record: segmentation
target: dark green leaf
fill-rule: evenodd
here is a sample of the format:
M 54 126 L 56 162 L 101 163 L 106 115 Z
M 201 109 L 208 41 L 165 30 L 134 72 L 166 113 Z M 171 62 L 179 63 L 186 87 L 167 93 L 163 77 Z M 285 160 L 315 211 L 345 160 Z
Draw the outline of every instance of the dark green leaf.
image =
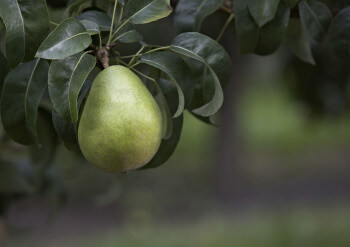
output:
M 263 55 L 267 55 L 273 53 L 280 45 L 287 29 L 290 15 L 290 10 L 283 1 L 281 2 L 278 8 L 276 16 L 274 20 L 268 23 L 260 29 L 258 42 L 255 51 L 256 54 Z
M 79 147 L 75 130 L 75 127 L 73 123 L 65 121 L 65 120 L 61 118 L 55 110 L 53 110 L 52 115 L 52 119 L 55 130 L 60 138 L 61 138 L 66 148 L 73 151 L 79 151 Z
M 19 0 L 2 0 L 0 6 L 0 15 L 6 27 L 6 52 L 9 64 L 12 67 L 16 67 L 21 61 L 29 61 L 33 59 L 37 49 L 50 30 L 48 12 L 45 0 L 33 0 L 29 1 Z
M 280 0 L 246 0 L 251 14 L 252 16 L 260 28 L 270 21 L 273 20 L 276 14 L 277 10 Z
M 287 43 L 297 57 L 303 61 L 311 64 L 314 65 L 316 64 L 312 53 L 311 46 L 308 36 L 300 20 L 298 19 L 291 19 L 289 23 L 289 24 L 286 35 Z
M 1 94 L 5 78 L 8 73 L 9 73 L 10 69 L 8 63 L 6 59 L 0 51 L 0 94 Z
M 310 35 L 317 41 L 321 42 L 324 38 L 327 32 L 333 17 L 330 11 L 327 6 L 322 3 L 318 1 L 313 0 L 308 2 L 302 0 L 299 4 L 300 19 Z
M 77 9 L 83 4 L 92 0 L 70 0 L 67 5 L 67 7 L 64 14 L 64 17 L 68 17 L 72 16 Z
M 163 139 L 167 139 L 171 137 L 173 129 L 172 115 L 171 115 L 168 103 L 162 90 L 160 86 L 159 86 L 161 78 L 160 77 L 161 71 L 155 68 L 151 68 L 150 70 L 149 77 L 154 79 L 152 79 L 146 80 L 145 84 L 155 99 L 161 111 L 162 119 L 162 137 Z M 174 89 L 176 95 L 176 89 L 174 85 Z M 174 100 L 177 101 L 177 98 Z M 178 103 L 176 106 L 177 107 Z
M 48 86 L 49 92 L 54 108 L 65 121 L 76 123 L 78 122 L 78 108 L 77 101 L 78 95 L 82 87 L 88 76 L 96 64 L 96 60 L 93 56 L 86 53 L 80 53 L 61 60 L 53 61 L 50 66 L 49 73 L 49 82 Z
M 223 4 L 225 0 L 191 0 L 193 1 L 185 0 L 180 0 L 176 8 L 175 23 L 177 29 L 179 33 L 193 31 L 200 31 L 201 26 L 204 19 L 219 9 Z
M 163 164 L 171 157 L 175 150 L 180 139 L 181 134 L 183 125 L 183 115 L 182 115 L 177 118 L 173 119 L 173 135 L 168 139 L 163 139 L 161 143 L 160 147 L 158 151 L 151 161 L 145 166 L 141 169 L 145 169 L 158 167 Z
M 284 1 L 288 6 L 288 7 L 292 9 L 293 8 L 298 4 L 299 0 L 284 0 Z
M 215 88 L 214 94 L 210 102 L 200 108 L 193 110 L 194 113 L 203 116 L 210 116 L 217 112 L 220 108 L 223 102 L 223 98 L 222 85 L 226 85 L 230 79 L 231 71 L 231 62 L 229 57 L 224 48 L 215 41 L 208 37 L 199 33 L 182 33 L 174 39 L 169 49 L 186 57 L 199 61 L 205 65 L 212 77 Z
M 170 4 L 170 0 L 129 0 L 125 7 L 125 18 L 129 21 L 134 24 L 143 24 L 155 21 L 168 16 L 172 12 L 172 8 Z
M 132 30 L 122 33 L 118 36 L 117 35 L 116 41 L 122 42 L 123 43 L 127 43 L 138 42 L 142 40 L 143 38 L 141 34 L 137 31 L 135 30 Z
M 36 180 L 42 180 L 46 170 L 52 161 L 56 150 L 57 140 L 57 136 L 54 129 L 52 121 L 51 111 L 41 108 L 39 108 L 37 126 L 38 124 L 38 134 L 41 141 L 41 146 L 34 146 L 36 145 L 31 146 L 30 152 L 31 156 L 31 160 L 33 164 L 37 169 L 37 176 Z
M 177 55 L 170 52 L 165 51 L 163 52 L 157 52 L 146 54 L 142 56 L 140 62 L 147 64 L 159 69 L 165 73 L 169 78 L 172 83 L 176 86 L 178 94 L 178 108 L 174 116 L 175 118 L 181 115 L 185 107 L 185 98 L 188 105 L 191 102 L 193 90 L 193 87 L 191 77 L 191 73 L 186 65 L 181 58 Z
M 259 28 L 258 26 L 250 14 L 247 2 L 244 0 L 235 0 L 234 3 L 235 22 L 238 38 L 239 49 L 241 54 L 251 53 L 255 51 L 258 40 L 259 34 Z
M 345 58 L 349 56 L 350 39 L 350 7 L 347 7 L 337 14 L 333 20 L 333 21 L 329 29 L 328 36 L 328 42 L 330 46 L 333 53 L 337 56 L 343 58 Z
M 38 143 L 38 136 L 36 127 L 38 106 L 40 102 L 43 93 L 46 87 L 48 79 L 48 63 L 42 59 L 37 59 L 33 61 L 21 64 L 9 73 L 6 78 L 2 94 L 1 105 L 1 116 L 4 128 L 10 137 L 14 140 L 22 144 Z
M 38 57 L 48 59 L 62 59 L 80 52 L 87 48 L 92 42 L 90 35 L 86 31 L 85 27 L 77 20 L 73 18 L 68 18 L 59 24 L 49 35 L 40 46 L 36 55 Z
M 95 23 L 99 26 L 99 30 L 102 31 L 110 31 L 110 27 L 112 22 L 111 16 L 110 18 L 106 13 L 99 11 L 94 10 L 90 10 L 79 14 L 76 18 L 76 19 L 81 20 L 86 20 L 91 21 Z
M 100 30 L 98 25 L 94 22 L 87 20 L 81 20 L 80 22 L 82 23 L 86 30 L 89 35 L 95 35 L 100 33 Z

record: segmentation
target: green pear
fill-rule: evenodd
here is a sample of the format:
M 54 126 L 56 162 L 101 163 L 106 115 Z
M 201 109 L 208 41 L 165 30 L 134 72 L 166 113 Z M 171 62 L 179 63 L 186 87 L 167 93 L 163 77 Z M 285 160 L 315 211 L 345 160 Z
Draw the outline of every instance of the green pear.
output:
M 82 113 L 78 128 L 78 141 L 83 154 L 88 161 L 105 171 L 112 172 L 123 172 L 141 167 L 148 163 L 153 157 L 157 151 L 160 145 L 162 136 L 162 119 L 160 110 L 153 97 L 137 75 L 127 68 L 118 65 L 109 67 L 101 72 L 94 81 Z

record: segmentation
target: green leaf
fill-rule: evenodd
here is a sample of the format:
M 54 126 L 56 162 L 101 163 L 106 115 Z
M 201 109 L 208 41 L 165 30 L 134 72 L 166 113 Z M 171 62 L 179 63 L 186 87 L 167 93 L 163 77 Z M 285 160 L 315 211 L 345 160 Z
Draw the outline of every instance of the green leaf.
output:
M 210 73 L 212 77 L 215 87 L 214 94 L 210 102 L 197 109 L 193 110 L 195 114 L 207 117 L 217 112 L 220 108 L 223 102 L 223 97 L 222 86 L 227 84 L 230 78 L 231 72 L 231 62 L 228 55 L 222 46 L 215 41 L 208 37 L 199 33 L 189 32 L 191 33 L 184 33 L 177 36 L 173 41 L 170 47 L 171 51 L 178 53 L 184 56 L 198 61 L 204 64 Z M 196 65 L 201 64 L 195 63 Z
M 263 26 L 259 28 L 259 27 L 254 21 L 248 10 L 248 6 L 245 0 L 234 0 L 234 6 L 236 17 L 236 29 L 238 34 L 239 48 L 241 53 L 252 53 L 254 52 L 260 55 L 265 55 L 270 54 L 276 50 L 279 46 L 283 38 L 285 32 L 287 28 L 290 14 L 290 10 L 282 0 L 279 5 L 274 19 Z
M 166 162 L 172 155 L 174 153 L 181 136 L 182 129 L 183 125 L 183 115 L 173 119 L 173 133 L 171 137 L 171 138 L 162 140 L 160 147 L 157 152 L 153 158 L 148 164 L 143 167 L 142 168 L 142 169 L 146 169 L 158 167 Z
M 51 100 L 55 109 L 61 117 L 66 121 L 76 123 L 78 122 L 78 108 L 77 101 L 78 95 L 82 87 L 88 76 L 96 64 L 96 60 L 93 56 L 86 53 L 80 53 L 61 60 L 53 61 L 50 66 L 49 73 L 48 87 Z
M 349 56 L 350 50 L 349 51 L 350 43 L 350 7 L 347 7 L 338 13 L 334 18 L 329 29 L 328 36 L 328 40 L 327 40 L 333 53 L 338 57 L 342 58 L 346 58 Z
M 87 48 L 92 42 L 90 35 L 86 31 L 85 27 L 77 20 L 73 18 L 68 18 L 61 22 L 49 35 L 40 46 L 36 55 L 36 57 L 55 60 L 58 59 L 62 59 L 80 52 Z
M 72 16 L 77 9 L 83 4 L 88 2 L 92 0 L 70 0 L 67 5 L 67 7 L 64 14 L 64 17 L 68 17 Z
M 29 61 L 33 59 L 37 49 L 50 30 L 48 12 L 45 0 L 33 0 L 29 1 L 17 0 L 2 0 L 0 4 L 0 15 L 6 27 L 6 52 L 9 64 L 13 68 L 23 61 Z
M 104 31 L 110 31 L 110 27 L 112 22 L 111 16 L 110 18 L 106 13 L 99 11 L 93 10 L 89 10 L 78 15 L 76 18 L 77 19 L 81 21 L 84 20 L 91 21 L 97 24 L 101 32 Z
M 292 9 L 293 8 L 298 4 L 299 0 L 284 0 L 284 1 L 288 6 L 288 7 Z
M 79 147 L 75 130 L 76 129 L 73 123 L 66 121 L 60 117 L 58 113 L 54 110 L 53 109 L 52 115 L 52 119 L 54 127 L 56 132 L 63 142 L 66 148 L 72 151 L 79 151 Z
M 6 59 L 0 51 L 0 94 L 1 94 L 5 78 L 8 73 L 9 73 L 10 69 L 8 63 Z
M 89 35 L 95 35 L 100 33 L 100 31 L 99 27 L 95 22 L 87 20 L 81 20 L 80 22 L 82 23 L 86 30 Z
M 285 33 L 287 29 L 290 16 L 290 10 L 283 1 L 281 2 L 278 8 L 276 16 L 273 20 L 261 28 L 260 28 L 258 41 L 256 46 L 255 53 L 261 55 L 267 55 L 272 53 L 277 50 L 281 43 L 283 39 Z
M 162 52 L 155 52 L 143 55 L 139 62 L 144 63 L 159 69 L 165 73 L 169 78 L 176 88 L 178 93 L 178 109 L 174 115 L 174 119 L 183 113 L 185 106 L 185 98 L 188 105 L 191 101 L 193 92 L 193 87 L 191 77 L 191 73 L 181 57 L 176 54 L 170 52 L 164 51 Z
M 280 0 L 246 0 L 251 14 L 254 19 L 260 28 L 261 27 L 265 25 L 265 24 L 274 19 L 275 16 L 277 11 Z
M 320 42 L 323 40 L 326 35 L 331 22 L 333 17 L 332 14 L 326 5 L 318 1 L 313 0 L 308 2 L 302 1 L 299 4 L 300 19 L 310 35 L 317 41 Z
M 44 175 L 46 170 L 49 166 L 53 160 L 55 154 L 57 143 L 57 136 L 53 126 L 51 113 L 52 112 L 42 108 L 39 108 L 38 113 L 38 117 L 37 126 L 39 139 L 41 140 L 41 146 L 32 145 L 30 149 L 31 160 L 33 165 L 36 167 L 37 171 L 39 177 L 35 178 L 42 180 L 43 175 Z
M 36 127 L 38 106 L 40 102 L 43 93 L 46 87 L 48 79 L 48 63 L 42 59 L 37 59 L 33 61 L 21 64 L 9 73 L 6 78 L 2 94 L 1 105 L 1 116 L 4 128 L 10 137 L 17 142 L 24 144 L 38 143 L 38 136 Z
M 129 0 L 125 7 L 125 18 L 129 21 L 134 24 L 144 24 L 155 21 L 168 16 L 172 12 L 172 8 L 170 4 L 170 0 Z
M 153 96 L 159 107 L 161 111 L 162 119 L 162 137 L 163 139 L 167 139 L 171 137 L 173 130 L 173 124 L 172 117 L 169 106 L 166 99 L 164 94 L 160 86 L 162 78 L 160 77 L 161 71 L 155 68 L 151 68 L 150 70 L 149 77 L 154 79 L 145 80 L 145 84 L 146 86 Z M 173 86 L 176 95 L 176 90 L 175 86 Z M 177 94 L 175 100 L 176 102 L 177 100 Z M 176 104 L 176 108 L 177 106 L 179 104 Z
M 61 138 L 66 148 L 72 151 L 79 152 L 80 152 L 80 148 L 78 142 L 76 130 L 76 125 L 61 118 L 57 112 L 53 109 L 52 115 L 52 119 L 55 130 L 60 138 Z M 92 85 L 91 74 L 94 74 L 94 69 L 93 71 L 89 76 L 88 80 L 85 81 L 85 82 L 78 98 L 78 108 L 80 108 L 83 102 L 84 98 Z M 92 76 L 95 77 L 95 75 Z
M 308 36 L 304 27 L 299 19 L 291 19 L 289 23 L 289 24 L 286 35 L 287 43 L 297 57 L 303 61 L 310 64 L 315 65 L 316 63 L 312 53 L 311 45 Z
M 143 37 L 138 31 L 134 30 L 132 30 L 122 33 L 118 36 L 117 35 L 116 41 L 118 41 L 124 43 L 129 43 L 138 42 L 142 41 Z
M 259 28 L 250 13 L 247 2 L 244 0 L 235 0 L 234 3 L 235 23 L 238 37 L 238 41 L 240 53 L 244 54 L 251 53 L 255 51 L 258 40 L 259 34 Z
M 186 0 L 180 0 L 176 7 L 175 16 L 175 24 L 177 29 L 179 33 L 185 32 L 196 31 L 200 31 L 201 26 L 204 19 L 218 10 L 223 4 L 225 0 L 194 0 L 190 1 Z

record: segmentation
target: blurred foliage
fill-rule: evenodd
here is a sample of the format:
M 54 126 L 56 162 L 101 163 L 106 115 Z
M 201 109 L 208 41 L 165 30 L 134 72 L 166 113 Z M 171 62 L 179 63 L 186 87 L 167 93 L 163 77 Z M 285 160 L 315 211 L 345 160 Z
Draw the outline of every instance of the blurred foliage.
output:
M 271 247 L 300 247 L 304 246 L 331 247 L 345 247 L 350 245 L 350 238 L 348 233 L 350 229 L 350 214 L 346 205 L 342 206 L 334 205 L 326 208 L 314 208 L 295 206 L 297 207 L 265 211 L 258 210 L 250 213 L 241 213 L 239 217 L 224 217 L 216 215 L 210 215 L 196 222 L 184 224 L 164 225 L 151 222 L 147 216 L 143 214 L 135 215 L 119 229 L 113 229 L 101 234 L 92 235 L 82 238 L 77 236 L 70 240 L 64 239 L 48 242 L 44 240 L 36 241 L 17 242 L 9 247 L 45 247 L 56 247 L 64 245 L 66 247 L 93 247 L 97 246 L 106 247 L 132 247 L 136 246 L 153 247 L 197 246 L 206 247 L 218 246 Z

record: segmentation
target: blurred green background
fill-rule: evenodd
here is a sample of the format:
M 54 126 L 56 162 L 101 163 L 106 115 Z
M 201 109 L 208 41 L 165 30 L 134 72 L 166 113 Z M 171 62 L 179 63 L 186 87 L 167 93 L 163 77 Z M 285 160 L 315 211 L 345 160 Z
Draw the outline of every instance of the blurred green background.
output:
M 173 157 L 160 168 L 114 175 L 104 173 L 84 161 L 80 155 L 70 152 L 61 144 L 52 164 L 59 183 L 54 186 L 48 185 L 48 190 L 57 190 L 56 197 L 50 195 L 26 198 L 13 202 L 4 219 L 7 224 L 0 224 L 0 239 L 6 239 L 1 246 L 16 247 L 85 247 L 184 246 L 307 247 L 345 247 L 350 246 L 350 156 L 348 149 L 350 142 L 350 114 L 346 112 L 337 117 L 331 116 L 313 117 L 305 106 L 293 96 L 287 82 L 292 75 L 286 76 L 286 64 L 289 58 L 288 52 L 283 48 L 274 55 L 267 57 L 247 56 L 243 58 L 235 54 L 234 36 L 231 29 L 226 35 L 223 43 L 231 54 L 237 60 L 233 67 L 234 80 L 227 89 L 224 109 L 216 117 L 221 127 L 217 128 L 204 124 L 188 113 L 185 114 L 185 124 L 180 143 Z M 139 28 L 149 43 L 169 43 L 175 35 L 172 18 Z M 0 152 L 3 157 L 27 163 L 27 149 L 21 146 L 14 145 Z M 220 13 L 207 20 L 208 34 L 214 33 L 224 19 Z M 51 10 L 51 19 L 59 23 L 62 10 Z M 134 47 L 126 47 L 122 52 L 127 52 Z

